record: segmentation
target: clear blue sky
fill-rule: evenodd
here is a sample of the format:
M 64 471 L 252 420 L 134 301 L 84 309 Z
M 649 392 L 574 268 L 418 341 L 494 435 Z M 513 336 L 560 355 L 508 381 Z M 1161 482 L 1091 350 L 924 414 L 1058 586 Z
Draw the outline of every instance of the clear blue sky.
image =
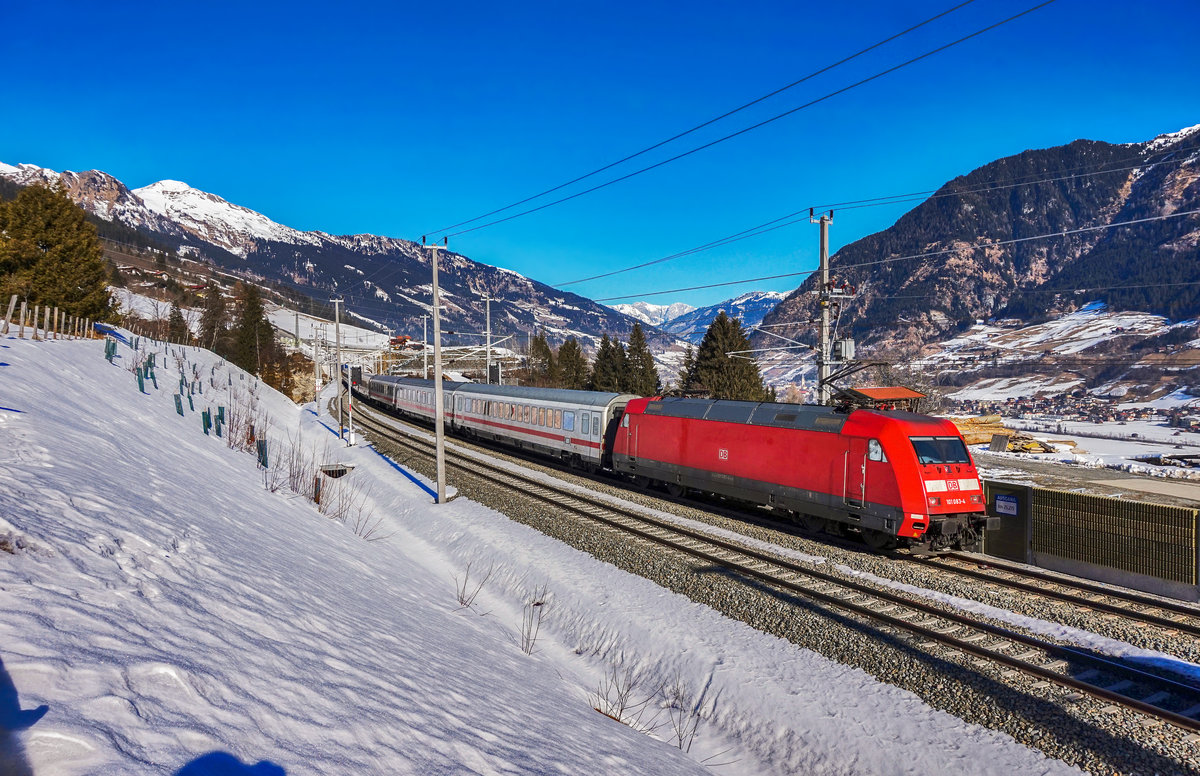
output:
M 955 0 L 857 3 L 727 2 L 320 3 L 65 3 L 5 3 L 0 13 L 7 76 L 0 85 L 0 161 L 71 170 L 101 169 L 135 188 L 165 178 L 181 180 L 296 228 L 415 239 L 574 178 L 750 101 L 953 6 Z M 1001 156 L 1086 138 L 1128 143 L 1200 123 L 1200 58 L 1195 55 L 1200 3 L 1190 0 L 1120 3 L 1103 0 L 1059 0 L 1019 20 L 721 145 L 540 213 L 451 239 L 452 249 L 554 285 L 683 251 L 808 206 L 930 189 Z M 812 269 L 816 264 L 817 228 L 803 223 L 721 249 L 568 289 L 589 297 L 710 304 L 754 288 L 791 290 L 799 278 L 652 297 L 653 291 Z M 1032 6 L 1037 0 L 978 0 L 923 29 L 588 183 L 602 182 L 828 94 Z M 848 210 L 834 216 L 833 249 L 891 224 L 909 205 Z

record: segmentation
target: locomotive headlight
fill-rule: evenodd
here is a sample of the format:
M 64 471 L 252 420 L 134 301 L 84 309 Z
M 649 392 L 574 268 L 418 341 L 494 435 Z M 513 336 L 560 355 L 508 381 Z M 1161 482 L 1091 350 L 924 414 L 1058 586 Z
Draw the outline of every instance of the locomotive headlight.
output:
M 929 506 L 941 506 L 941 501 L 940 497 L 932 496 L 928 496 L 928 502 Z

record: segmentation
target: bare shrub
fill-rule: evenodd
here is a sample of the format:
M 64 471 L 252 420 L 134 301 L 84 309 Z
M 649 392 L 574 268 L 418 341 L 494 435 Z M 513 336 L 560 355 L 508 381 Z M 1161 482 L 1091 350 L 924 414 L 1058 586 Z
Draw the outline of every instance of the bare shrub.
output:
M 457 601 L 461 608 L 471 608 L 476 598 L 484 586 L 490 579 L 494 572 L 494 565 L 490 566 L 482 578 L 473 584 L 470 580 L 472 563 L 468 563 L 461 580 L 455 575 Z
M 677 673 L 673 680 L 664 684 L 661 693 L 664 707 L 668 717 L 667 723 L 675 743 L 681 751 L 688 752 L 697 734 L 698 726 L 704 715 L 709 687 L 708 683 L 697 693 L 689 682 L 683 679 L 682 675 Z
M 661 685 L 648 690 L 644 689 L 645 673 L 628 666 L 613 665 L 608 670 L 589 700 L 596 711 L 647 735 L 653 735 L 663 724 L 659 719 L 659 710 L 651 703 L 659 696 Z
M 549 607 L 546 585 L 534 588 L 529 598 L 524 605 L 520 642 L 520 648 L 526 655 L 530 655 L 534 650 L 542 622 Z

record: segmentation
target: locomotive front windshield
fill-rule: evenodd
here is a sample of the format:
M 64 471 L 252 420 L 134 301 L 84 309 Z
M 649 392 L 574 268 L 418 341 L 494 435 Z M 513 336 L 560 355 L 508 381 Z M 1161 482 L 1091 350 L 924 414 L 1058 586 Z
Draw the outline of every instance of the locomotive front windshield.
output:
M 962 439 L 958 437 L 910 437 L 911 441 L 921 464 L 965 464 L 971 462 Z

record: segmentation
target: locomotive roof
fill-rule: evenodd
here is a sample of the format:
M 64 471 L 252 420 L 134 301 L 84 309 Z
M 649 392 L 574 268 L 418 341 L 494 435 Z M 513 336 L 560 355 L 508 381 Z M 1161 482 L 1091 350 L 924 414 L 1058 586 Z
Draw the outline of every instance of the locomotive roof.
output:
M 777 403 L 667 397 L 649 402 L 645 409 L 644 414 L 755 425 L 805 429 L 839 433 L 846 421 L 847 415 L 826 406 Z

